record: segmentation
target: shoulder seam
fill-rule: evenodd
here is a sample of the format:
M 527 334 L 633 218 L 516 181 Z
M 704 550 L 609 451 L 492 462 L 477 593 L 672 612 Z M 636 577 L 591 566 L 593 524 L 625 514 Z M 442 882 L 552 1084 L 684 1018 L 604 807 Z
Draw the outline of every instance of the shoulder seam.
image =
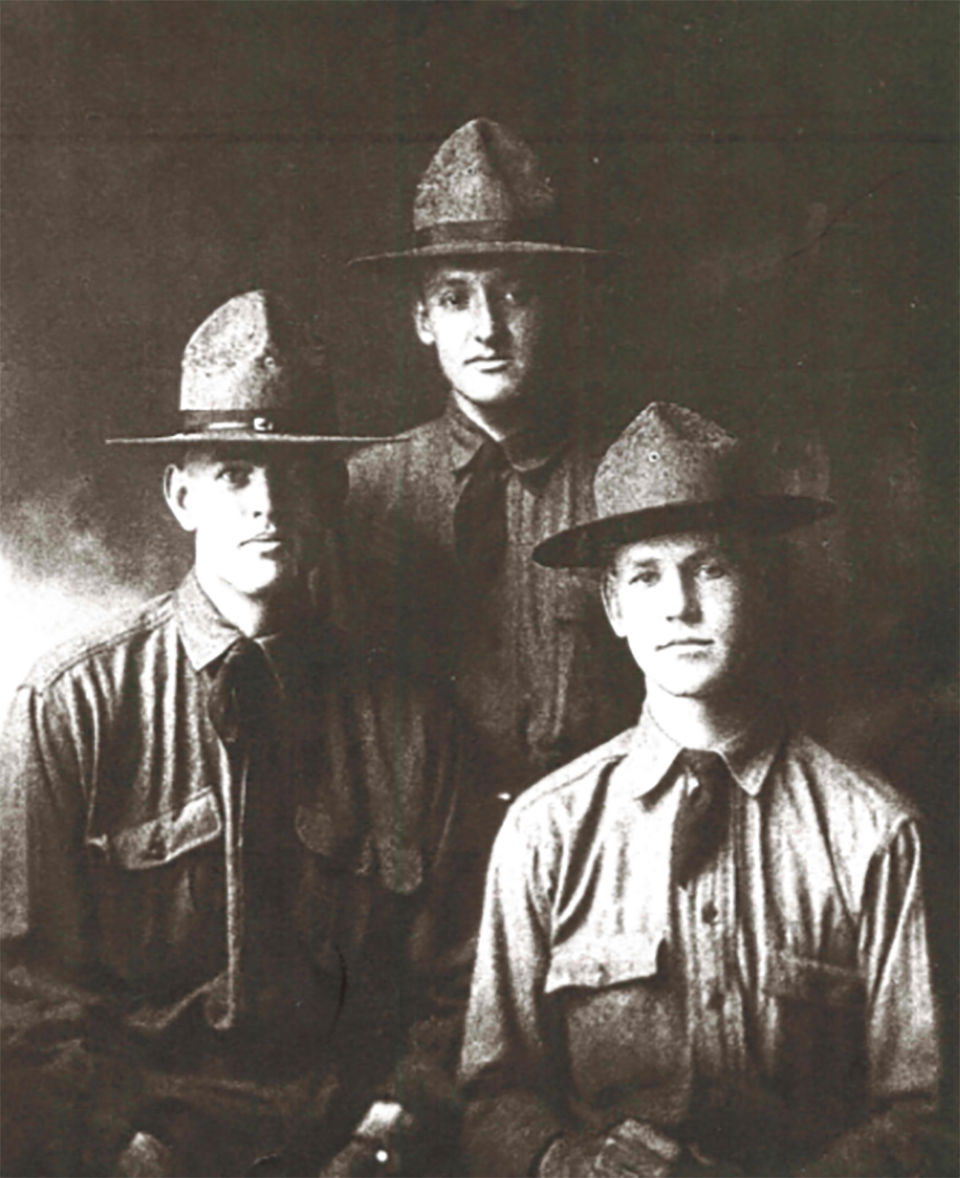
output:
M 67 658 L 52 669 L 34 687 L 41 694 L 51 688 L 65 675 L 79 664 L 92 657 L 114 647 L 133 634 L 139 631 L 147 632 L 157 628 L 169 619 L 173 611 L 173 601 L 174 593 L 170 593 L 160 604 L 145 610 L 135 621 L 123 629 L 78 652 L 72 657 Z M 30 686 L 29 675 L 21 686 Z M 73 640 L 82 642 L 83 634 Z

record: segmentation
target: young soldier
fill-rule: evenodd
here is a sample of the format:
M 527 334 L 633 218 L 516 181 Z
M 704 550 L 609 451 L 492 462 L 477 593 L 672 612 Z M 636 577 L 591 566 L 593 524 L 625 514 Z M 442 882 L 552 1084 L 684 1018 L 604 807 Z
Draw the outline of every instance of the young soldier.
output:
M 592 476 L 606 443 L 580 421 L 570 375 L 564 371 L 563 303 L 605 258 L 600 252 L 564 244 L 557 229 L 555 193 L 536 156 L 522 140 L 496 122 L 478 118 L 458 130 L 441 146 L 417 187 L 413 218 L 417 245 L 405 252 L 358 260 L 403 277 L 414 292 L 414 323 L 419 340 L 434 350 L 450 393 L 444 415 L 410 431 L 405 446 L 359 454 L 351 461 L 347 524 L 353 543 L 354 599 L 360 628 L 370 639 L 449 686 L 486 748 L 490 789 L 506 798 L 623 726 L 637 707 L 639 684 L 607 632 L 595 582 L 578 574 L 548 574 L 530 562 L 531 551 L 547 534 L 592 518 Z M 596 689 L 621 674 L 627 680 L 620 692 L 602 693 Z
M 182 454 L 165 472 L 168 507 L 195 542 L 195 567 L 180 587 L 43 660 L 17 693 L 3 750 L 4 946 L 6 1000 L 4 1172 L 12 1174 L 280 1174 L 419 1172 L 429 1163 L 431 1095 L 442 1100 L 444 1052 L 455 1054 L 456 999 L 443 997 L 456 972 L 454 899 L 472 892 L 455 849 L 454 732 L 446 715 L 351 661 L 333 630 L 312 612 L 308 585 L 325 531 L 338 517 L 346 487 L 341 455 L 362 439 L 336 437 L 334 408 L 310 341 L 275 295 L 258 291 L 232 298 L 197 330 L 183 355 L 182 431 L 162 438 L 121 439 Z
M 786 720 L 776 700 L 771 644 L 785 582 L 776 536 L 828 513 L 826 502 L 765 494 L 745 449 L 722 429 L 678 405 L 653 404 L 635 419 L 606 455 L 595 480 L 599 520 L 560 534 L 540 546 L 535 557 L 549 567 L 604 566 L 603 597 L 610 623 L 645 674 L 646 696 L 639 725 L 552 775 L 515 803 L 497 840 L 489 880 L 461 1068 L 468 1099 L 467 1142 L 473 1173 L 558 1175 L 775 1174 L 916 1174 L 925 1167 L 920 1132 L 935 1100 L 939 1068 L 916 817 L 883 780 L 836 759 Z

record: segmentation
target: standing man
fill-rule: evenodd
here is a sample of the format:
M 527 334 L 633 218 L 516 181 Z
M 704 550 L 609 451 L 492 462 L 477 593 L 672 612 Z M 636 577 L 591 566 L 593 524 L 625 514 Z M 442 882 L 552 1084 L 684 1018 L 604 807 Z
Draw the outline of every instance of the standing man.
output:
M 405 252 L 363 258 L 354 263 L 392 272 L 409 287 L 417 336 L 435 354 L 450 393 L 444 415 L 410 431 L 404 446 L 354 456 L 346 522 L 352 547 L 356 617 L 369 642 L 390 649 L 403 665 L 424 669 L 452 691 L 485 747 L 491 789 L 507 801 L 539 776 L 619 729 L 639 703 L 639 684 L 606 631 L 595 580 L 575 573 L 553 576 L 530 562 L 531 551 L 547 534 L 592 518 L 592 476 L 606 443 L 592 426 L 598 409 L 576 403 L 577 392 L 564 368 L 563 302 L 605 259 L 602 253 L 562 242 L 556 221 L 556 197 L 539 161 L 526 143 L 500 124 L 480 118 L 461 127 L 441 146 L 420 182 L 414 205 L 415 246 Z M 604 694 L 598 686 L 623 681 L 622 691 Z
M 334 407 L 312 343 L 277 297 L 259 290 L 230 299 L 196 331 L 183 355 L 182 429 L 170 436 L 121 440 L 171 451 L 163 487 L 170 510 L 195 542 L 195 567 L 180 587 L 43 659 L 17 693 L 3 746 L 4 1174 L 207 1175 L 424 1172 L 439 1141 L 432 1115 L 445 1099 L 445 1076 L 456 1050 L 459 920 L 453 900 L 475 892 L 456 844 L 455 737 L 449 715 L 351 659 L 335 633 L 313 610 L 308 586 L 326 530 L 337 520 L 346 488 L 343 453 L 365 439 L 337 437 Z
M 882 779 L 832 756 L 794 724 L 777 702 L 777 652 L 786 581 L 781 534 L 829 514 L 830 502 L 769 493 L 747 449 L 718 426 L 675 404 L 649 405 L 610 449 L 597 473 L 598 520 L 550 538 L 536 554 L 547 567 L 600 567 L 609 622 L 645 674 L 646 696 L 638 724 L 544 780 L 514 804 L 498 837 L 490 871 L 462 1059 L 470 1172 L 479 1175 L 537 1174 L 541 1178 L 662 1178 L 668 1175 L 876 1175 L 956 1172 L 929 1151 L 939 1076 L 938 1042 L 925 921 L 918 818 Z

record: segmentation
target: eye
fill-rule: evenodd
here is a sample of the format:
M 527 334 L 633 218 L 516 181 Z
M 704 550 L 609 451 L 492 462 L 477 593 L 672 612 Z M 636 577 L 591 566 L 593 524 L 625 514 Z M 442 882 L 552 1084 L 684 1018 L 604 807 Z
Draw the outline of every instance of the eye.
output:
M 642 586 L 653 586 L 659 579 L 659 574 L 656 569 L 648 568 L 641 568 L 633 571 L 629 576 L 628 583 L 633 584 L 638 584 Z
M 518 283 L 506 289 L 503 296 L 505 303 L 511 306 L 524 306 L 530 303 L 534 297 L 535 293 L 533 289 L 527 283 Z
M 730 569 L 725 563 L 719 560 L 709 560 L 702 563 L 697 570 L 697 574 L 701 579 L 708 580 L 714 580 L 723 578 L 729 575 Z
M 225 484 L 231 488 L 242 488 L 248 484 L 250 476 L 250 467 L 246 464 L 238 462 L 225 464 L 220 468 L 216 475 L 217 481 Z
M 465 291 L 455 290 L 446 290 L 439 293 L 436 298 L 436 302 L 439 307 L 445 310 L 462 310 L 466 308 L 468 304 L 468 296 Z

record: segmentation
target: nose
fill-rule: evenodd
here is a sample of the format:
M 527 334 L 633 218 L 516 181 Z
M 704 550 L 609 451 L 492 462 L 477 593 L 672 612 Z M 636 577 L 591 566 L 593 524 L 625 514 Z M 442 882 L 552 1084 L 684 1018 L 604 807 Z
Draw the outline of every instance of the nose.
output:
M 257 467 L 251 474 L 246 488 L 248 509 L 255 518 L 268 522 L 273 522 L 281 510 L 283 498 L 282 490 L 283 484 L 282 480 L 275 471 L 268 467 Z
M 473 302 L 473 330 L 475 338 L 481 343 L 489 343 L 495 339 L 501 331 L 503 323 L 502 315 L 497 301 L 485 289 L 481 288 L 474 293 Z
M 661 584 L 664 597 L 663 603 L 666 616 L 669 620 L 677 620 L 689 623 L 698 621 L 700 617 L 700 604 L 698 587 L 695 577 L 678 568 L 663 577 Z

